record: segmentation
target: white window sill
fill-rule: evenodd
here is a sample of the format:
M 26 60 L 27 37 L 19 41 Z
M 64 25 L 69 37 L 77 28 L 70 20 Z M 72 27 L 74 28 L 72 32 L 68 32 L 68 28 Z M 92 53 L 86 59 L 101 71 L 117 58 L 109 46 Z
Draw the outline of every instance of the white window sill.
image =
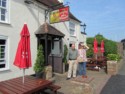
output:
M 0 21 L 0 24 L 3 24 L 10 25 L 10 22 L 4 22 Z
M 76 37 L 76 35 L 70 35 L 70 37 Z
M 2 68 L 1 67 L 0 72 L 5 71 L 11 70 L 8 68 Z

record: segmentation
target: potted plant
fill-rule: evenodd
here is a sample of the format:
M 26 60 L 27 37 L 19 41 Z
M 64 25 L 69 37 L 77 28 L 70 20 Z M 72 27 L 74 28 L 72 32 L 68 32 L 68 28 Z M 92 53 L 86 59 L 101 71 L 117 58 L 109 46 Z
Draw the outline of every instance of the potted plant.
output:
M 45 68 L 44 59 L 43 50 L 43 46 L 41 45 L 40 44 L 37 51 L 37 55 L 35 63 L 33 68 L 35 72 L 36 76 L 37 77 L 41 77 L 39 78 L 43 77 Z
M 67 59 L 68 49 L 66 43 L 64 46 L 64 50 L 63 63 L 63 69 L 64 71 L 68 71 L 68 66 Z
M 119 55 L 120 54 L 108 54 L 107 57 L 107 61 L 108 59 L 107 64 L 107 73 L 111 75 L 113 75 L 117 74 L 118 70 L 117 66 L 118 68 L 117 62 L 121 59 Z

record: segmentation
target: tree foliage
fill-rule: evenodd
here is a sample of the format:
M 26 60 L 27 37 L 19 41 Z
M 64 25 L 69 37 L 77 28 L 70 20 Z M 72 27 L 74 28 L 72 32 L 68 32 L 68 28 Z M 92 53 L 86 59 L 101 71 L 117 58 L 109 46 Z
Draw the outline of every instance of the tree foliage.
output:
M 87 44 L 90 48 L 87 52 L 87 56 L 90 57 L 92 57 L 94 52 L 93 51 L 93 46 L 94 38 L 96 38 L 96 39 L 98 42 L 98 46 L 100 47 L 102 39 L 104 42 L 104 48 L 105 50 L 104 55 L 107 56 L 109 54 L 117 54 L 117 46 L 116 42 L 115 42 L 111 40 L 109 40 L 104 37 L 103 36 L 103 35 L 98 34 L 94 37 L 88 38 L 87 39 Z

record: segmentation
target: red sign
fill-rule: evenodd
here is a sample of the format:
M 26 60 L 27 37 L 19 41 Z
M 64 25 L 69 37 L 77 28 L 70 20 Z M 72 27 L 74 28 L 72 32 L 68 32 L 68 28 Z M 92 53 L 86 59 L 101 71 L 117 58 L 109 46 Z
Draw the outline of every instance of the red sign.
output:
M 55 23 L 59 22 L 68 21 L 69 19 L 69 7 L 65 7 L 61 8 L 57 9 L 59 10 L 55 10 L 51 12 L 50 13 L 50 23 Z
M 60 9 L 59 8 L 60 17 L 60 21 L 65 21 L 69 20 L 69 7 L 65 7 Z

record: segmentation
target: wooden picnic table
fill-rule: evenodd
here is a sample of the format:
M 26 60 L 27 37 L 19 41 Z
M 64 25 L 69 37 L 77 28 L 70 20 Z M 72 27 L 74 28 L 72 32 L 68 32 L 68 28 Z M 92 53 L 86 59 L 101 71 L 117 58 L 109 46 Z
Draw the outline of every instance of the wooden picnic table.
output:
M 22 78 L 23 77 L 20 77 L 4 81 L 0 82 L 0 93 L 7 94 L 32 94 L 49 86 L 53 83 L 52 82 L 47 80 L 41 79 L 36 79 L 35 77 L 29 76 L 25 76 L 25 81 L 23 85 Z
M 98 70 L 99 72 L 99 68 L 106 67 L 107 65 L 107 61 L 106 57 L 101 57 L 96 59 L 94 58 L 88 58 L 87 67 L 88 69 L 93 70 Z M 93 68 L 97 66 L 98 68 L 97 69 Z

